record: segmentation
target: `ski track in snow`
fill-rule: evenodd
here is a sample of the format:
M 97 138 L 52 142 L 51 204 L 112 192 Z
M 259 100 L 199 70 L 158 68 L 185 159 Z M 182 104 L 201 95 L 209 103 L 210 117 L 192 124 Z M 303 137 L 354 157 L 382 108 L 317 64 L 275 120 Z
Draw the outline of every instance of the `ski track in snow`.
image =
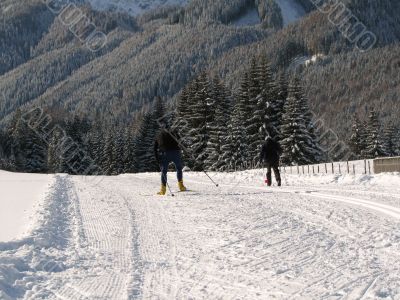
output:
M 234 183 L 228 174 L 218 189 L 202 174 L 186 174 L 186 183 L 192 191 L 187 193 L 176 193 L 176 197 L 161 197 L 152 195 L 158 187 L 158 174 L 139 174 L 105 178 L 93 186 L 82 177 L 58 175 L 46 198 L 42 214 L 42 221 L 30 237 L 23 240 L 0 244 L 0 293 L 0 299 L 243 299 L 400 299 L 400 206 L 398 188 L 387 188 L 382 191 L 355 186 L 339 188 L 330 186 L 288 186 L 280 188 L 267 188 L 242 182 Z M 175 190 L 175 182 L 171 179 L 171 187 Z

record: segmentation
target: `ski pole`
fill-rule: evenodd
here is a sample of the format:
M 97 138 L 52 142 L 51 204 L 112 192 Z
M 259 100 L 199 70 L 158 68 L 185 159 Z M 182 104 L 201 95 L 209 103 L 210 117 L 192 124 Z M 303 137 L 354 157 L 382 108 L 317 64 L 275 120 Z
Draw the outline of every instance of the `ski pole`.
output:
M 170 193 L 173 198 L 175 196 L 171 189 L 169 184 L 166 178 L 165 177 L 163 172 L 161 170 L 161 174 L 166 183 L 166 187 L 167 186 Z
M 203 171 L 205 174 L 216 187 L 219 187 L 219 183 L 218 185 L 208 174 L 204 169 Z
M 168 183 L 167 181 L 166 184 L 172 197 L 174 197 L 175 196 L 171 189 L 169 184 Z

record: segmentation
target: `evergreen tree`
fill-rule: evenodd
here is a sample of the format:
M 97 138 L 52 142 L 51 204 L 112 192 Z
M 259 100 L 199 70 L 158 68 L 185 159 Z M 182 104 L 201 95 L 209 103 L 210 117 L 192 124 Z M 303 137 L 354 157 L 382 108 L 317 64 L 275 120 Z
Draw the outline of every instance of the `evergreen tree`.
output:
M 365 129 L 363 125 L 360 121 L 357 115 L 354 119 L 352 127 L 352 133 L 348 143 L 351 150 L 353 154 L 359 158 L 362 158 L 362 154 L 366 147 L 365 138 Z
M 135 167 L 135 160 L 134 156 L 135 150 L 134 137 L 130 130 L 126 128 L 124 135 L 124 139 L 125 141 L 123 158 L 124 160 L 124 173 L 132 173 L 136 172 Z
M 383 135 L 381 131 L 381 125 L 378 114 L 373 110 L 371 110 L 368 120 L 367 128 L 366 143 L 366 148 L 363 153 L 364 158 L 369 158 L 384 157 L 388 155 L 385 148 L 385 144 Z
M 246 160 L 249 167 L 253 165 L 258 160 L 259 154 L 263 140 L 264 140 L 262 131 L 261 131 L 265 123 L 265 99 L 262 98 L 261 94 L 262 90 L 261 86 L 259 69 L 256 60 L 253 59 L 249 73 L 244 78 L 240 98 L 243 103 L 243 107 L 245 111 L 243 122 L 245 127 L 247 142 L 247 155 Z
M 212 107 L 213 103 L 210 88 L 210 83 L 207 75 L 203 72 L 195 81 L 191 88 L 190 94 L 193 95 L 193 100 L 190 108 L 190 112 L 185 119 L 189 126 L 189 131 L 186 136 L 190 136 L 191 140 L 188 149 L 192 158 L 190 162 L 191 165 L 194 170 L 204 170 L 204 164 L 207 158 L 206 150 L 209 137 L 209 128 L 210 124 L 214 118 L 214 112 Z
M 245 128 L 243 124 L 244 115 L 244 111 L 241 107 L 241 101 L 238 99 L 234 107 L 229 126 L 230 131 L 227 140 L 227 144 L 223 147 L 224 153 L 221 159 L 226 163 L 228 163 L 228 168 L 232 171 L 241 170 L 245 169 L 248 165 L 247 160 L 248 155 L 247 151 L 246 136 Z
M 157 123 L 154 117 L 154 113 L 146 113 L 143 119 L 137 136 L 135 141 L 134 156 L 135 160 L 134 167 L 138 172 L 151 172 L 158 171 L 158 167 L 153 153 L 155 139 L 157 131 Z
M 282 139 L 281 144 L 283 151 L 282 159 L 283 163 L 290 165 L 303 165 L 315 163 L 319 161 L 321 157 L 321 150 L 317 142 L 310 132 L 309 129 L 310 124 L 308 106 L 304 104 L 306 101 L 302 94 L 298 81 L 295 80 L 289 87 L 289 95 L 285 105 L 283 119 L 283 124 L 281 130 Z
M 21 111 L 19 110 L 14 116 L 9 130 L 12 140 L 12 151 L 15 156 L 15 164 L 16 170 L 31 173 L 35 173 L 44 172 L 46 168 L 47 148 L 44 142 L 28 124 L 23 120 Z
M 101 162 L 102 160 L 101 166 L 102 172 L 106 175 L 112 175 L 114 172 L 114 159 L 113 155 L 114 143 L 114 138 L 113 133 L 110 131 L 106 133 L 105 139 L 102 150 L 101 157 Z
M 399 153 L 397 153 L 398 140 L 398 131 L 395 125 L 392 122 L 385 128 L 384 135 L 385 150 L 388 156 L 395 156 Z
M 115 135 L 115 141 L 113 145 L 113 155 L 112 153 L 113 159 L 113 174 L 117 175 L 122 174 L 124 173 L 124 169 L 125 165 L 124 162 L 124 155 L 125 143 L 123 132 L 122 130 L 118 130 Z
M 205 162 L 206 169 L 217 171 L 223 167 L 225 163 L 223 159 L 223 147 L 227 140 L 226 126 L 229 122 L 231 105 L 227 90 L 219 78 L 214 78 L 212 84 L 212 90 L 211 94 L 212 98 L 212 102 L 211 106 L 215 109 L 215 114 L 209 125 L 209 138 L 205 152 L 207 158 Z
M 104 140 L 103 130 L 99 127 L 95 126 L 97 127 L 92 127 L 89 137 L 89 151 L 88 151 L 91 159 L 96 166 L 96 172 L 101 173 L 103 173 L 102 167 L 103 165 L 102 157 L 104 145 L 105 141 Z
M 59 142 L 59 137 L 57 133 L 58 132 L 54 132 L 50 138 L 50 141 L 48 146 L 47 163 L 47 168 L 48 172 L 52 173 L 56 173 L 60 172 L 60 163 Z

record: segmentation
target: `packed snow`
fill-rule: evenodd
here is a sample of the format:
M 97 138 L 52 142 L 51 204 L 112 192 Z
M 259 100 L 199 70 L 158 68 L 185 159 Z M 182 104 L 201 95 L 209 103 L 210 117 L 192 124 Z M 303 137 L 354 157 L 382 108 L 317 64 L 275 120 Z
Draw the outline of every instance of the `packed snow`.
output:
M 298 0 L 275 0 L 275 1 L 279 6 L 281 9 L 281 11 L 283 19 L 284 26 L 286 26 L 298 20 L 305 15 L 305 11 L 303 7 L 296 1 Z
M 174 6 L 176 5 L 181 6 L 186 4 L 189 0 L 86 0 L 91 3 L 92 7 L 98 10 L 110 10 L 110 9 L 119 11 L 123 11 L 135 16 L 142 14 L 147 11 L 163 6 Z
M 176 196 L 154 196 L 159 187 L 159 174 L 142 174 L 101 177 L 94 180 L 79 176 L 55 175 L 43 199 L 39 199 L 44 182 L 33 175 L 2 173 L 0 178 L 38 184 L 38 188 L 31 193 L 41 205 L 40 210 L 32 211 L 32 216 L 36 221 L 34 229 L 22 239 L 0 243 L 0 299 L 334 299 L 400 299 L 400 174 L 360 175 L 324 174 L 320 175 L 283 173 L 283 188 L 265 186 L 262 169 L 235 173 L 209 173 L 221 186 L 215 187 L 203 173 L 185 173 L 185 182 L 190 191 L 179 194 L 174 176 L 170 174 L 170 185 Z
M 12 239 L 22 238 L 24 234 L 27 234 L 32 227 L 35 221 L 31 216 L 35 216 L 36 210 L 40 209 L 41 202 L 44 198 L 45 193 L 52 181 L 52 176 L 48 175 L 37 175 L 15 174 L 13 173 L 0 171 L 0 189 L 1 193 L 0 208 L 0 242 L 8 241 Z

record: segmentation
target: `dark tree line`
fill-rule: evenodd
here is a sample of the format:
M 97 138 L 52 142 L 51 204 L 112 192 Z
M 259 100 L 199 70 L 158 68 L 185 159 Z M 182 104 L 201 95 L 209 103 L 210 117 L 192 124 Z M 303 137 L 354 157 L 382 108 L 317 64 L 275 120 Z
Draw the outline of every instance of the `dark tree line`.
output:
M 142 112 L 129 124 L 125 123 L 113 126 L 101 124 L 96 120 L 49 111 L 54 123 L 64 130 L 66 135 L 74 141 L 75 147 L 62 142 L 62 134 L 55 130 L 48 138 L 44 139 L 29 127 L 22 116 L 23 112 L 19 110 L 5 129 L 0 132 L 0 168 L 9 170 L 24 172 L 40 172 L 82 174 L 83 170 L 88 170 L 91 163 L 95 166 L 93 174 L 115 175 L 124 173 L 153 172 L 159 168 L 154 156 L 153 147 L 156 135 L 165 120 L 179 134 L 186 165 L 193 170 L 231 171 L 248 169 L 257 166 L 260 149 L 265 139 L 269 136 L 280 142 L 283 149 L 282 162 L 286 165 L 302 165 L 322 162 L 328 158 L 319 145 L 320 139 L 315 128 L 312 114 L 300 80 L 296 77 L 288 80 L 284 74 L 274 74 L 265 57 L 253 58 L 249 68 L 241 75 L 240 88 L 236 91 L 230 90 L 219 77 L 203 73 L 184 87 L 174 108 L 167 110 L 164 101 L 159 97 L 154 100 L 152 106 Z M 399 155 L 399 130 L 391 123 L 383 129 L 378 114 L 371 110 L 367 123 L 355 119 L 349 144 L 354 154 L 360 158 Z M 73 155 L 77 148 L 81 150 L 92 160 L 84 160 Z
M 233 170 L 254 167 L 257 163 L 261 146 L 266 137 L 270 136 L 280 141 L 284 149 L 283 160 L 285 164 L 299 164 L 319 162 L 323 157 L 313 130 L 313 123 L 307 101 L 298 80 L 294 80 L 288 85 L 285 76 L 274 76 L 265 58 L 253 59 L 248 70 L 243 74 L 239 90 L 234 93 L 227 88 L 220 78 L 202 74 L 191 82 L 183 89 L 170 122 L 180 134 L 187 166 L 195 170 Z M 2 156 L 1 167 L 9 170 L 29 172 L 51 172 L 77 174 L 88 169 L 87 162 L 73 156 L 77 147 L 91 157 L 99 173 L 110 175 L 125 173 L 158 171 L 158 166 L 153 154 L 153 143 L 160 126 L 158 121 L 167 114 L 162 98 L 157 98 L 150 109 L 142 114 L 131 126 L 121 125 L 106 127 L 83 117 L 69 117 L 49 112 L 55 124 L 64 129 L 66 135 L 74 141 L 75 147 L 62 142 L 62 134 L 56 131 L 44 139 L 29 127 L 21 116 L 23 112 L 17 111 L 9 125 L 1 134 Z

